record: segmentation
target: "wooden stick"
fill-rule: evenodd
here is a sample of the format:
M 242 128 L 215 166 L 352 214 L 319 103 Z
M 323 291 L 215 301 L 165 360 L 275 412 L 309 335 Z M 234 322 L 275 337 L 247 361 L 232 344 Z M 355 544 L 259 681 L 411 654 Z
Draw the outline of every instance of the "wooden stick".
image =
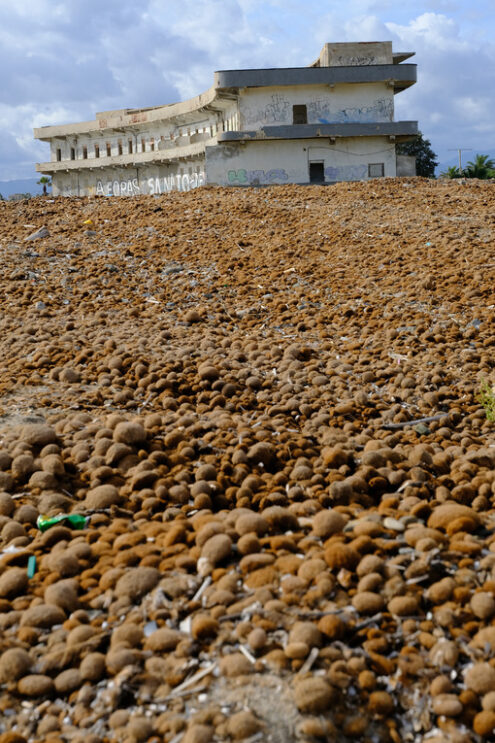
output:
M 382 428 L 389 430 L 394 430 L 422 423 L 427 423 L 439 420 L 447 416 L 449 413 L 443 413 L 433 416 L 425 417 L 409 421 L 405 421 L 398 423 L 390 423 L 381 425 Z

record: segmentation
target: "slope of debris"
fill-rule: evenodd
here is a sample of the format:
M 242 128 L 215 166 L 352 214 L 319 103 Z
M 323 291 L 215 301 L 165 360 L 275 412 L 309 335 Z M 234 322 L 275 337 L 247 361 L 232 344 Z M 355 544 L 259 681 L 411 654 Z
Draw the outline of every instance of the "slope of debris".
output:
M 2 278 L 0 342 L 0 743 L 31 741 L 208 743 L 212 741 L 307 743 L 326 741 L 465 743 L 493 739 L 495 728 L 495 461 L 494 188 L 481 182 L 434 182 L 412 179 L 313 187 L 284 186 L 267 189 L 210 189 L 158 197 L 42 199 L 0 204 Z M 61 521 L 42 532 L 37 518 L 62 513 L 87 517 L 82 524 Z

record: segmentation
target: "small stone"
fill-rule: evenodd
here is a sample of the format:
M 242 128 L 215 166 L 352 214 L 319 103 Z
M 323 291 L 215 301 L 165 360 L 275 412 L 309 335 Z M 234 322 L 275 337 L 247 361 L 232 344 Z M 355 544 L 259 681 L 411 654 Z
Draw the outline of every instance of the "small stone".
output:
M 104 484 L 92 489 L 87 492 L 84 507 L 90 510 L 97 509 L 109 508 L 110 506 L 119 504 L 122 500 L 116 487 L 110 484 Z
M 277 457 L 277 452 L 275 447 L 270 443 L 263 441 L 255 444 L 248 450 L 247 455 L 248 460 L 254 464 L 258 464 L 260 463 L 268 470 L 276 463 Z
M 202 318 L 200 314 L 197 309 L 192 308 L 185 313 L 184 318 L 185 322 L 189 324 L 197 323 L 201 321 Z
M 286 645 L 284 651 L 286 656 L 291 659 L 302 659 L 306 658 L 310 651 L 310 647 L 306 643 L 302 642 L 291 642 Z
M 192 620 L 191 629 L 191 633 L 194 639 L 199 640 L 214 636 L 218 633 L 219 627 L 218 621 L 207 614 L 196 614 Z
M 292 628 L 289 635 L 289 642 L 291 643 L 304 644 L 310 648 L 315 647 L 321 647 L 322 643 L 322 636 L 320 631 L 316 625 L 311 622 L 300 621 L 295 623 Z
M 256 734 L 263 726 L 250 710 L 244 710 L 230 716 L 227 723 L 227 730 L 230 736 L 235 740 L 243 740 Z
M 241 536 L 251 533 L 255 533 L 259 536 L 263 536 L 268 532 L 269 526 L 268 522 L 263 517 L 254 512 L 250 514 L 242 514 L 236 521 L 235 528 L 240 537 Z
M 253 651 L 259 651 L 263 649 L 266 645 L 267 641 L 267 635 L 264 629 L 260 627 L 257 627 L 250 632 L 247 638 L 247 642 Z
M 20 439 L 32 446 L 40 447 L 40 448 L 52 443 L 56 443 L 57 437 L 55 430 L 52 427 L 45 424 L 33 424 L 25 424 L 21 429 L 20 435 Z
M 28 584 L 28 579 L 26 571 L 20 568 L 14 567 L 6 570 L 0 577 L 0 598 L 12 598 L 23 594 Z
M 150 719 L 142 716 L 134 716 L 129 721 L 127 725 L 127 731 L 131 738 L 138 743 L 149 740 L 153 733 L 153 725 Z
M 323 510 L 316 514 L 313 519 L 313 530 L 316 536 L 325 539 L 334 534 L 341 533 L 345 527 L 346 521 L 345 517 L 337 511 L 333 510 Z
M 12 648 L 5 651 L 0 657 L 0 683 L 4 683 L 10 680 L 17 680 L 25 675 L 30 669 L 33 664 L 32 658 L 27 651 L 21 648 Z
M 169 652 L 174 650 L 183 637 L 178 631 L 167 627 L 161 627 L 154 632 L 145 640 L 145 648 L 157 652 Z
M 181 743 L 211 743 L 214 733 L 214 728 L 211 726 L 198 723 L 193 723 L 188 728 L 186 733 L 181 739 Z
M 436 676 L 433 680 L 430 685 L 430 693 L 432 697 L 437 696 L 442 694 L 446 694 L 450 692 L 452 688 L 452 682 L 448 676 L 444 675 Z
M 388 716 L 394 711 L 394 703 L 393 699 L 389 693 L 384 691 L 375 691 L 370 694 L 368 702 L 368 709 L 374 714 L 382 716 Z
M 385 566 L 383 559 L 376 555 L 368 554 L 363 557 L 360 561 L 356 569 L 356 573 L 358 577 L 362 577 L 371 573 L 383 573 Z
M 55 625 L 62 624 L 65 620 L 65 614 L 63 610 L 57 606 L 45 604 L 40 604 L 31 607 L 24 612 L 20 623 L 21 627 L 26 626 L 38 627 L 41 628 L 48 629 Z
M 327 564 L 331 569 L 336 569 L 345 568 L 349 570 L 354 569 L 359 562 L 361 557 L 359 553 L 351 546 L 340 542 L 336 542 L 327 547 L 324 553 L 324 557 Z
M 482 706 L 483 710 L 488 710 L 495 711 L 495 691 L 486 693 L 482 700 Z
M 346 624 L 340 616 L 336 615 L 326 615 L 319 620 L 318 624 L 318 628 L 329 640 L 340 640 L 344 637 L 346 629 Z
M 456 586 L 454 579 L 450 577 L 446 577 L 432 584 L 431 584 L 426 593 L 426 597 L 434 604 L 441 604 L 449 600 Z
M 495 730 L 495 712 L 490 710 L 483 710 L 474 716 L 473 725 L 473 729 L 476 734 L 484 737 L 487 736 L 491 736 Z
M 440 694 L 434 697 L 432 705 L 434 714 L 443 715 L 447 717 L 455 717 L 462 713 L 463 709 L 463 705 L 459 699 L 455 694 L 451 694 L 443 693 L 445 694 Z
M 56 691 L 61 694 L 67 694 L 80 687 L 82 681 L 80 671 L 74 668 L 72 668 L 61 672 L 54 680 Z
M 399 616 L 409 616 L 417 614 L 419 610 L 418 602 L 415 596 L 396 596 L 390 600 L 387 607 L 390 613 Z
M 118 580 L 114 590 L 117 597 L 127 596 L 134 602 L 141 598 L 152 590 L 161 578 L 161 574 L 156 568 L 142 566 L 134 568 L 131 568 Z
M 38 697 L 50 695 L 55 691 L 55 687 L 51 678 L 45 675 L 37 674 L 24 676 L 18 683 L 17 688 L 21 695 L 31 697 Z
M 140 444 L 146 442 L 146 431 L 140 423 L 122 421 L 116 425 L 113 434 L 114 441 L 125 444 L 130 445 Z
M 75 370 L 69 367 L 66 367 L 60 371 L 59 375 L 59 379 L 61 382 L 72 383 L 76 383 L 80 381 L 80 374 Z
M 495 600 L 491 594 L 487 592 L 478 592 L 473 595 L 470 602 L 470 606 L 475 616 L 483 620 L 491 618 L 495 613 Z
M 202 548 L 201 555 L 204 559 L 205 557 L 211 565 L 215 566 L 226 558 L 231 554 L 232 542 L 229 536 L 225 534 L 217 534 L 206 541 Z
M 379 594 L 368 591 L 364 591 L 356 594 L 352 599 L 352 606 L 361 614 L 374 614 L 380 612 L 384 606 L 384 598 Z
M 133 666 L 140 660 L 140 653 L 133 649 L 121 646 L 114 649 L 109 650 L 105 658 L 106 667 L 109 673 L 113 675 L 117 675 L 121 671 L 128 666 Z
M 481 662 L 473 665 L 466 670 L 464 674 L 464 679 L 467 687 L 478 694 L 485 694 L 492 691 L 495 691 L 495 670 L 488 662 Z
M 0 515 L 11 516 L 14 510 L 15 506 L 15 501 L 9 493 L 4 492 L 0 492 Z
M 248 674 L 253 671 L 253 666 L 249 660 L 241 653 L 234 652 L 236 653 L 231 653 L 221 658 L 219 665 L 221 674 L 228 677 L 233 677 Z
M 59 607 L 70 614 L 78 608 L 78 597 L 77 593 L 78 585 L 77 581 L 69 579 L 58 581 L 49 585 L 46 589 L 44 594 L 45 604 L 52 605 Z
M 97 652 L 93 652 L 84 657 L 80 666 L 80 674 L 82 679 L 88 681 L 97 682 L 101 680 L 105 674 L 106 669 L 105 656 L 101 653 Z
M 335 693 L 333 689 L 324 678 L 318 677 L 312 677 L 296 682 L 294 689 L 294 700 L 296 705 L 301 712 L 317 714 L 330 711 L 331 705 L 335 697 Z
M 383 522 L 383 526 L 387 529 L 397 532 L 405 532 L 405 527 L 404 523 L 394 518 L 390 517 L 386 517 Z
M 459 650 L 456 644 L 452 641 L 441 638 L 430 650 L 429 655 L 430 663 L 439 668 L 452 668 L 456 665 L 459 655 Z

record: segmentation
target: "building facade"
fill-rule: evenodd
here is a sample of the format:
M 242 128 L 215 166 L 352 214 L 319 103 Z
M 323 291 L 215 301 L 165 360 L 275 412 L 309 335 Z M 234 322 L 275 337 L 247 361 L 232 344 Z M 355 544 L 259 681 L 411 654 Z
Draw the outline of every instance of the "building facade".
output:
M 416 65 L 403 63 L 412 53 L 393 53 L 391 42 L 325 44 L 318 59 L 308 67 L 294 68 L 219 71 L 215 73 L 213 86 L 206 92 L 188 101 L 149 108 L 117 110 L 97 113 L 94 121 L 34 129 L 35 137 L 50 144 L 50 161 L 36 165 L 37 172 L 52 176 L 53 195 L 106 195 L 125 196 L 184 191 L 203 185 L 241 186 L 292 183 L 330 183 L 401 175 L 406 163 L 396 157 L 395 144 L 413 138 L 417 132 L 417 121 L 394 121 L 394 96 L 416 82 Z

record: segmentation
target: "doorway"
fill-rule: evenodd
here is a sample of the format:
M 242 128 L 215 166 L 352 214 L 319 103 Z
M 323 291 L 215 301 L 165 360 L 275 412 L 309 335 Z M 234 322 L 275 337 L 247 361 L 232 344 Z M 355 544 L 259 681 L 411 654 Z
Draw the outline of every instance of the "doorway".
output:
M 318 161 L 314 162 L 309 162 L 309 179 L 310 183 L 320 183 L 320 184 L 325 182 L 324 165 L 324 161 Z

